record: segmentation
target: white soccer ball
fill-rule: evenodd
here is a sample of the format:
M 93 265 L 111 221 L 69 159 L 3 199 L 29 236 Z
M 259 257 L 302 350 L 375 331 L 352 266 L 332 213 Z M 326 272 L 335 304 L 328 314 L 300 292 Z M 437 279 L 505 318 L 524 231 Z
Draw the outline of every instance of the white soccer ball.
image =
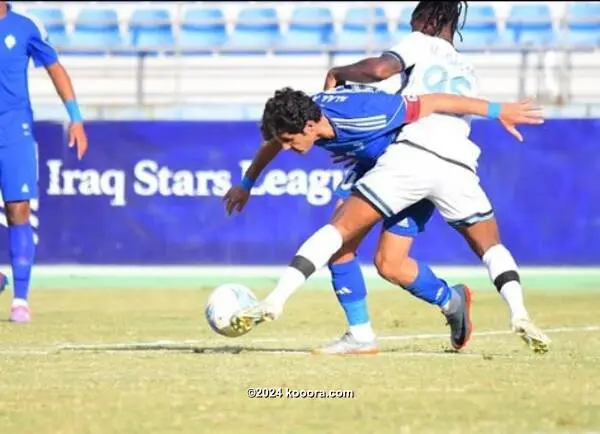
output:
M 250 306 L 257 303 L 257 299 L 251 290 L 244 285 L 231 283 L 221 285 L 214 289 L 209 296 L 205 309 L 205 315 L 208 323 L 215 332 L 221 335 L 229 337 L 237 337 L 246 333 L 244 332 L 240 333 L 234 330 L 230 325 L 230 318 L 239 310 Z

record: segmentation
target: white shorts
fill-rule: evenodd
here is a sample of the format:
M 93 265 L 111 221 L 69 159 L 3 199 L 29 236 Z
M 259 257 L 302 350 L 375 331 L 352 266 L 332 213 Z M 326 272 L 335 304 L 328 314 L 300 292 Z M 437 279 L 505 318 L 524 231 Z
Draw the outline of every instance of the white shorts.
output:
M 493 214 L 492 206 L 480 185 L 478 176 L 472 171 L 465 167 L 443 159 L 431 153 L 400 142 L 391 145 L 378 160 L 374 167 L 357 182 L 354 188 L 358 191 L 385 216 L 389 217 L 398 213 L 422 199 L 428 199 L 433 202 L 445 220 L 453 226 L 468 225 L 491 218 Z

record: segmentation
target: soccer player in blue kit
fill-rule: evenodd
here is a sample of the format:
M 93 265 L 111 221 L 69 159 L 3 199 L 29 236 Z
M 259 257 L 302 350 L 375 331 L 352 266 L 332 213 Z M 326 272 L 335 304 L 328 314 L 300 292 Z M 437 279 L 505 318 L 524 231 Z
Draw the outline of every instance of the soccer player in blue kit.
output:
M 354 182 L 369 169 L 394 141 L 403 125 L 435 112 L 470 114 L 498 118 L 511 133 L 515 134 L 514 125 L 521 123 L 537 124 L 542 122 L 537 110 L 528 103 L 505 104 L 489 103 L 484 100 L 444 94 L 433 94 L 412 98 L 384 92 L 370 86 L 355 85 L 338 87 L 310 97 L 302 92 L 287 88 L 279 91 L 266 103 L 261 128 L 265 144 L 254 159 L 255 167 L 248 170 L 253 172 L 242 181 L 242 186 L 234 187 L 225 196 L 229 212 L 243 207 L 248 198 L 247 192 L 260 172 L 277 153 L 278 149 L 291 149 L 303 155 L 316 145 L 336 154 L 353 156 L 357 162 Z M 424 264 L 419 267 L 420 275 L 408 291 L 427 302 L 439 306 L 446 317 L 451 328 L 451 343 L 457 350 L 467 343 L 471 330 L 469 310 L 470 306 L 470 292 L 463 284 L 451 288 Z M 232 325 L 239 330 L 246 330 L 267 319 L 274 319 L 279 316 L 287 299 L 306 277 L 329 261 L 331 256 L 308 261 L 302 256 L 303 245 L 288 269 L 295 270 L 286 274 L 265 302 L 241 312 L 232 319 Z M 384 220 L 383 229 L 404 237 L 422 231 L 433 210 L 426 200 Z M 368 316 L 363 293 L 361 303 L 350 309 L 342 302 L 350 327 L 350 333 L 354 334 L 352 323 L 356 316 Z M 377 352 L 376 343 L 363 340 L 364 345 L 357 344 L 350 351 L 339 351 L 334 353 L 362 353 Z M 359 236 L 338 248 L 354 252 L 364 235 L 371 229 L 372 225 Z M 343 273 L 332 273 L 335 289 L 343 288 Z M 404 219 L 410 232 L 393 232 Z
M 28 299 L 30 279 L 35 253 L 34 233 L 30 223 L 30 200 L 38 198 L 37 159 L 37 149 L 33 128 L 33 115 L 28 86 L 28 67 L 31 59 L 36 67 L 45 67 L 70 116 L 69 137 L 69 147 L 76 146 L 78 159 L 82 158 L 87 148 L 87 140 L 81 116 L 69 75 L 59 61 L 57 53 L 50 44 L 44 27 L 36 18 L 14 11 L 8 2 L 0 0 L 0 188 L 5 206 L 9 236 L 9 252 L 13 278 L 14 294 L 10 317 L 11 322 L 26 323 L 32 319 Z M 8 280 L 5 275 L 0 274 L 0 293 L 7 286 Z

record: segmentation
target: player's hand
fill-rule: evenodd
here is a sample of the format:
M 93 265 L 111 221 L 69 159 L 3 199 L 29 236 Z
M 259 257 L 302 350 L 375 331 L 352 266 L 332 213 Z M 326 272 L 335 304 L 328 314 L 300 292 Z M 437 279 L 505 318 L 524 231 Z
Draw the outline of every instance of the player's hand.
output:
M 68 145 L 70 149 L 75 146 L 77 147 L 77 156 L 80 161 L 87 151 L 88 143 L 87 137 L 82 123 L 72 123 L 69 127 L 69 141 Z
M 337 85 L 337 80 L 334 75 L 330 72 L 328 72 L 328 73 L 325 80 L 324 86 L 324 90 L 326 91 L 335 88 Z
M 356 164 L 356 160 L 355 157 L 347 155 L 341 154 L 333 154 L 332 157 L 332 162 L 335 164 L 343 163 L 344 164 L 344 168 L 348 168 Z
M 516 125 L 523 124 L 538 125 L 543 124 L 544 120 L 542 110 L 541 108 L 536 106 L 528 99 L 527 99 L 517 103 L 512 103 L 502 104 L 499 120 L 508 132 L 514 136 L 518 141 L 522 142 L 523 138 L 519 131 L 516 129 Z
M 331 69 L 327 74 L 324 86 L 324 90 L 326 91 L 346 84 L 346 83 L 347 82 L 338 80 L 332 72 Z
M 240 186 L 233 186 L 228 190 L 223 199 L 224 202 L 226 202 L 226 206 L 227 214 L 231 215 L 234 210 L 241 212 L 248 200 L 250 196 L 250 192 L 246 190 Z

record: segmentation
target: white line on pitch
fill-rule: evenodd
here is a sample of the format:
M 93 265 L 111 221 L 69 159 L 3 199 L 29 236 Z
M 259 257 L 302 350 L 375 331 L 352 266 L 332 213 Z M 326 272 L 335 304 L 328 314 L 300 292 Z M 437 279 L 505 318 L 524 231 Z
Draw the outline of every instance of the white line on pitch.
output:
M 233 348 L 245 345 L 273 343 L 271 344 L 286 343 L 314 342 L 314 338 L 309 340 L 290 337 L 286 338 L 231 339 L 184 340 L 180 341 L 166 340 L 161 340 L 153 342 L 136 342 L 108 344 L 58 344 L 54 347 L 46 348 L 39 347 L 5 348 L 0 350 L 0 355 L 43 355 L 62 350 L 94 350 L 99 351 L 138 350 L 155 350 L 159 349 L 170 350 L 194 350 L 201 346 L 216 347 L 227 347 L 227 343 Z M 403 341 L 437 339 L 447 338 L 447 334 L 437 333 L 433 334 L 394 335 L 378 337 L 383 341 Z M 564 327 L 545 329 L 548 334 L 557 333 L 600 332 L 600 326 L 596 325 L 579 327 Z M 450 356 L 443 353 L 412 352 L 385 353 L 392 356 L 413 357 L 419 356 L 446 357 Z M 483 337 L 487 336 L 510 335 L 510 330 L 492 330 L 475 333 L 472 335 Z M 305 351 L 279 351 L 274 349 L 268 353 L 291 354 L 305 354 Z
M 185 340 L 181 341 L 163 340 L 152 342 L 137 342 L 106 344 L 58 344 L 56 350 L 82 350 L 125 349 L 129 348 L 136 349 L 177 346 L 184 347 L 188 346 L 191 350 L 193 346 L 204 345 L 218 345 L 222 342 L 230 343 L 233 346 L 249 344 L 274 343 L 289 343 L 308 342 L 309 340 L 291 337 L 286 338 L 272 338 L 244 339 L 242 338 L 221 340 Z M 404 341 L 417 340 L 438 339 L 447 338 L 447 334 L 436 333 L 434 334 L 424 334 L 381 336 L 378 340 L 393 341 Z M 593 326 L 575 327 L 565 327 L 545 329 L 546 333 L 562 333 L 593 332 L 600 331 L 600 326 L 594 325 Z M 492 330 L 490 331 L 476 332 L 472 335 L 482 337 L 486 336 L 509 335 L 513 333 L 509 331 Z

